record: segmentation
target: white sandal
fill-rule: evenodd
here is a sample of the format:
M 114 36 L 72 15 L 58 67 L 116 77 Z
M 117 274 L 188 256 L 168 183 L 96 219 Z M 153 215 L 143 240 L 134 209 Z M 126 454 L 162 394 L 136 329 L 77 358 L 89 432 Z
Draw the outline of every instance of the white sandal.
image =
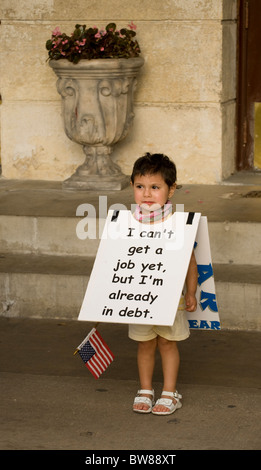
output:
M 148 405 L 148 409 L 147 410 L 141 409 L 133 409 L 134 412 L 143 413 L 150 413 L 154 404 L 154 390 L 150 390 L 140 389 L 142 390 L 138 390 L 137 395 L 134 400 L 134 401 L 133 405 L 140 404 L 140 403 Z M 139 395 L 146 394 L 151 395 L 151 398 Z
M 182 406 L 182 402 L 181 404 L 180 400 L 183 396 L 177 393 L 179 392 L 171 392 L 163 391 L 161 396 L 166 396 L 171 398 L 161 398 L 156 401 L 155 406 L 160 405 L 164 406 L 164 407 L 168 408 L 168 411 L 153 411 L 153 409 L 152 408 L 152 413 L 158 415 L 167 415 L 172 414 L 175 410 L 181 408 Z M 173 402 L 173 397 L 176 401 L 176 403 Z

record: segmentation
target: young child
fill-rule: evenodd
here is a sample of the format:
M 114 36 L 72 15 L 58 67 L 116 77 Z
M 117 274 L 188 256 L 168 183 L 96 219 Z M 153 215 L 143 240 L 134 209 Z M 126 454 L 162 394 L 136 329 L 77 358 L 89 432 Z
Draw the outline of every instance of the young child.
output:
M 189 327 L 184 306 L 188 312 L 196 311 L 197 302 L 195 295 L 197 287 L 198 273 L 194 252 L 191 257 L 186 279 L 186 289 L 185 300 L 182 296 L 173 326 L 129 325 L 129 338 L 138 341 L 138 349 L 137 358 L 140 383 L 140 389 L 133 403 L 133 411 L 141 413 L 151 413 L 161 415 L 169 415 L 182 406 L 180 401 L 182 397 L 176 390 L 176 385 L 180 361 L 177 341 L 186 339 L 189 335 Z M 135 213 L 135 217 L 143 223 L 155 223 L 165 220 L 171 213 L 172 206 L 169 200 L 174 194 L 176 187 L 176 166 L 166 155 L 146 153 L 143 157 L 139 158 L 134 165 L 131 180 L 134 192 L 134 198 L 137 205 Z M 161 398 L 154 403 L 154 393 L 152 382 L 155 360 L 155 352 L 158 347 L 161 357 L 164 383 Z

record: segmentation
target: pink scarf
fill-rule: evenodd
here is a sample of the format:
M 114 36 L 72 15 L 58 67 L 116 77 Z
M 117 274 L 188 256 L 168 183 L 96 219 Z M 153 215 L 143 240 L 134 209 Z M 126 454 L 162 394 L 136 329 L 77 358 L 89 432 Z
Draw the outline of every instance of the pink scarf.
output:
M 137 205 L 135 210 L 134 217 L 139 221 L 143 223 L 152 223 L 155 221 L 163 220 L 164 219 L 172 212 L 172 205 L 170 201 L 168 200 L 164 206 L 154 211 L 147 213 L 142 212 L 142 208 L 138 205 Z

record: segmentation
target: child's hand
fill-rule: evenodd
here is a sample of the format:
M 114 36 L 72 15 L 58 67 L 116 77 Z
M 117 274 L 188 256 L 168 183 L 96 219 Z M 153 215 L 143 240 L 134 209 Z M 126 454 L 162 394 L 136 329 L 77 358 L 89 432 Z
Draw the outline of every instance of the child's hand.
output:
M 188 312 L 194 312 L 196 310 L 197 306 L 197 300 L 194 294 L 191 294 L 187 292 L 185 295 L 185 307 Z

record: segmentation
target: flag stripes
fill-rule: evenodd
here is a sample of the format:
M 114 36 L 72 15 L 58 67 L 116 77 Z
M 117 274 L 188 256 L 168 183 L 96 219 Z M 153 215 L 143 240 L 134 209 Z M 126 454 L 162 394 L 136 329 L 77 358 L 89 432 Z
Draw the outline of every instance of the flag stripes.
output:
M 96 379 L 104 372 L 113 360 L 114 356 L 113 354 L 97 330 L 94 327 L 86 338 L 81 344 L 78 348 L 81 357 L 87 367 Z

